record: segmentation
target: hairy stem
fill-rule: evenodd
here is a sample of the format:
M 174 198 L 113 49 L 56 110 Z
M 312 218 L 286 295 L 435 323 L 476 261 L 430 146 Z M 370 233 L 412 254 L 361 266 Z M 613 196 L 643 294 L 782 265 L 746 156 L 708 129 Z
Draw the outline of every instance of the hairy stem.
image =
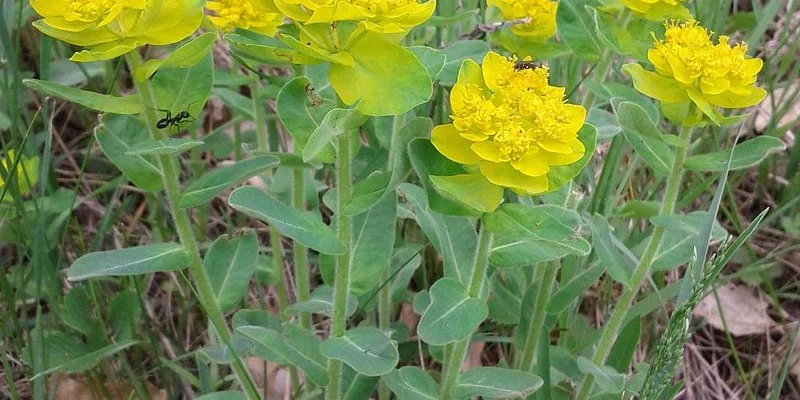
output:
M 616 306 L 604 328 L 592 361 L 599 366 L 604 364 L 619 333 L 641 285 L 648 275 L 658 249 L 664 236 L 665 230 L 664 226 L 656 226 L 640 261 L 639 264 L 633 272 L 630 283 L 624 290 Z M 667 184 L 659 216 L 667 216 L 673 214 L 684 174 L 684 164 L 688 151 L 688 147 L 682 147 L 677 149 L 671 172 L 667 179 Z M 584 379 L 578 392 L 576 400 L 586 400 L 590 394 L 594 378 L 588 374 Z M 683 142 L 688 143 L 693 130 L 689 127 L 684 127 L 681 132 L 680 138 Z
M 179 180 L 180 172 L 178 161 L 175 157 L 168 155 L 159 155 L 158 159 L 162 172 L 163 181 L 173 221 L 181 243 L 191 258 L 189 266 L 194 279 L 200 304 L 208 317 L 216 332 L 232 353 L 234 353 L 230 334 L 221 309 L 215 298 L 210 280 L 203 266 L 199 247 L 192 229 L 188 212 L 177 207 L 181 197 Z M 144 109 L 145 122 L 153 138 L 160 140 L 166 139 L 167 135 L 162 131 L 154 128 L 158 119 L 155 113 L 156 107 L 155 100 L 148 81 L 137 82 L 138 95 Z M 254 400 L 260 398 L 255 384 L 246 369 L 240 358 L 234 357 L 233 370 L 248 399 Z M 132 72 L 142 65 L 141 57 L 135 50 L 127 54 L 126 59 Z
M 551 294 L 552 288 L 555 282 L 559 264 L 557 261 L 551 263 L 549 262 L 542 265 L 544 269 L 542 278 L 539 284 L 539 289 L 538 294 L 534 308 L 534 313 L 527 330 L 521 355 L 518 361 L 518 369 L 529 372 L 534 372 L 534 362 L 540 339 L 543 335 L 543 331 L 545 323 L 546 313 L 545 309 Z
M 444 379 L 442 383 L 442 400 L 451 400 L 456 399 L 456 390 L 460 374 L 461 366 L 469 350 L 471 340 L 471 336 L 457 343 L 452 348 L 443 371 Z M 492 234 L 482 227 L 480 234 L 479 241 L 468 293 L 470 297 L 476 298 L 480 296 L 480 290 L 484 283 L 489 263 L 488 257 L 491 250 L 492 238 Z
M 337 138 L 337 162 L 335 174 L 338 193 L 338 197 L 335 215 L 338 239 L 345 247 L 344 253 L 336 257 L 336 262 L 334 284 L 334 313 L 331 323 L 330 337 L 340 337 L 344 335 L 346 328 L 346 305 L 350 287 L 350 250 L 352 221 L 344 212 L 344 208 L 350 201 L 352 192 L 351 147 L 352 133 L 346 133 Z M 339 400 L 340 392 L 342 373 L 342 361 L 331 359 L 328 364 L 329 382 L 326 392 L 326 400 Z

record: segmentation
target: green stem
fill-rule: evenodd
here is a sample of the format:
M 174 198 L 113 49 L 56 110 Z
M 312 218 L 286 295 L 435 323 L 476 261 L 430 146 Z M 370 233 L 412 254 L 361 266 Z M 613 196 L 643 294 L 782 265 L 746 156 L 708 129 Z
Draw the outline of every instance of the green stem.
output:
M 391 320 L 393 311 L 392 306 L 391 292 L 392 288 L 390 284 L 384 284 L 379 293 L 378 304 L 378 328 L 386 333 L 390 330 Z M 391 170 L 395 164 L 396 157 L 402 157 L 404 148 L 399 150 L 396 142 L 399 138 L 399 132 L 406 120 L 405 113 L 394 117 L 391 140 L 392 140 L 391 153 L 387 165 L 387 170 Z M 378 400 L 389 400 L 390 396 L 390 391 L 383 381 L 380 381 L 378 391 Z M 381 273 L 381 282 L 389 282 L 391 275 L 391 264 Z
M 461 366 L 469 350 L 471 340 L 471 336 L 457 343 L 453 347 L 443 371 L 444 377 L 442 384 L 441 400 L 451 400 L 456 399 L 456 390 L 459 379 Z M 478 246 L 468 293 L 470 297 L 476 298 L 480 296 L 480 291 L 486 278 L 486 273 L 489 265 L 488 258 L 491 250 L 492 238 L 492 234 L 482 227 L 481 229 Z
M 276 290 L 278 306 L 280 310 L 285 310 L 288 305 L 288 296 L 285 286 L 283 258 L 283 249 L 281 243 L 281 234 L 274 226 L 270 226 L 270 239 L 272 254 L 273 271 L 276 278 L 275 290 Z M 251 93 L 257 144 L 257 150 L 260 152 L 269 152 L 269 130 L 266 122 L 264 105 L 260 101 L 261 85 L 257 76 L 253 76 L 254 81 L 251 85 Z
M 593 360 L 595 364 L 600 365 L 604 364 L 616 339 L 641 285 L 648 275 L 658 249 L 664 236 L 665 230 L 664 226 L 656 226 L 650 240 L 640 260 L 639 264 L 633 272 L 630 283 L 624 290 L 616 306 L 604 328 L 603 333 L 599 341 Z M 673 214 L 684 175 L 684 164 L 688 151 L 688 147 L 678 147 L 670 174 L 667 179 L 667 184 L 661 209 L 658 215 L 665 216 Z M 576 400 L 585 400 L 589 397 L 594 377 L 587 375 L 582 383 L 577 396 Z M 692 132 L 692 127 L 683 127 L 680 136 L 681 142 L 688 143 L 691 138 Z
M 519 360 L 518 369 L 529 372 L 534 372 L 534 362 L 540 339 L 543 335 L 546 315 L 546 307 L 555 281 L 559 265 L 558 261 L 552 263 L 546 263 L 541 267 L 544 268 L 542 279 L 539 284 L 539 290 L 534 309 L 533 317 L 531 318 L 524 341 L 523 349 Z
M 310 280 L 310 273 L 307 261 L 307 248 L 295 240 L 293 246 L 293 256 L 295 277 L 296 297 L 299 302 L 309 301 L 311 297 Z M 305 172 L 303 168 L 298 167 L 293 170 L 293 187 L 292 202 L 294 208 L 301 211 L 305 211 L 304 187 L 305 183 L 304 174 Z M 300 318 L 301 326 L 311 331 L 312 325 L 311 315 L 307 313 L 301 313 Z M 295 152 L 300 155 L 302 149 L 296 147 Z
M 335 214 L 338 240 L 346 247 L 344 253 L 336 257 L 334 299 L 334 313 L 331 323 L 330 337 L 341 337 L 345 334 L 347 317 L 346 310 L 346 305 L 350 287 L 350 266 L 351 220 L 344 212 L 344 208 L 350 201 L 352 193 L 351 142 L 353 134 L 349 132 L 337 138 L 337 163 L 335 172 L 338 196 Z M 342 373 L 342 361 L 331 359 L 328 364 L 329 382 L 326 392 L 326 400 L 339 400 L 340 392 Z
M 232 352 L 231 335 L 225 322 L 224 316 L 215 298 L 210 280 L 203 266 L 199 247 L 193 232 L 188 212 L 177 207 L 181 197 L 179 180 L 180 170 L 177 158 L 167 155 L 159 155 L 158 159 L 162 172 L 163 181 L 174 224 L 181 243 L 191 258 L 189 266 L 195 281 L 200 304 L 220 337 Z M 146 123 L 151 135 L 158 140 L 165 140 L 167 136 L 164 132 L 155 128 L 158 119 L 155 113 L 157 109 L 149 81 L 137 82 L 138 95 L 143 106 Z M 248 399 L 253 400 L 260 399 L 257 388 L 240 358 L 235 358 L 232 366 L 234 372 Z M 126 59 L 132 72 L 142 65 L 141 57 L 135 50 L 127 54 Z

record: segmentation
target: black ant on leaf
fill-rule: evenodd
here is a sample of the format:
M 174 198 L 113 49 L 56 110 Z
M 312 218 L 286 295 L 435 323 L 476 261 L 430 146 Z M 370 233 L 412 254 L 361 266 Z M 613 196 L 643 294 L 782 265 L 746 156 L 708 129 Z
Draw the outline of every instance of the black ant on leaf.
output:
M 179 129 L 181 123 L 194 121 L 196 119 L 191 116 L 189 112 L 185 110 L 180 112 L 173 116 L 171 111 L 167 110 L 163 110 L 157 110 L 166 113 L 166 116 L 158 121 L 156 125 L 157 129 L 166 129 L 173 126 Z

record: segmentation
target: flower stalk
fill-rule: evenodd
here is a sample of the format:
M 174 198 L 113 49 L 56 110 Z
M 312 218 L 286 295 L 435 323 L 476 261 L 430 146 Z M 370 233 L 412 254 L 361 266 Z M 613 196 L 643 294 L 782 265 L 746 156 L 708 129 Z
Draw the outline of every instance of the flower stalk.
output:
M 159 155 L 158 159 L 162 172 L 163 181 L 170 209 L 180 242 L 190 256 L 190 269 L 195 282 L 199 302 L 221 340 L 233 352 L 231 337 L 222 312 L 215 298 L 210 279 L 202 265 L 202 259 L 199 247 L 192 229 L 188 212 L 182 210 L 177 207 L 181 197 L 179 180 L 180 168 L 177 159 L 168 155 Z M 155 113 L 156 106 L 150 86 L 149 81 L 137 82 L 138 96 L 143 106 L 146 124 L 153 138 L 157 140 L 163 140 L 168 137 L 163 131 L 154 128 L 158 119 Z M 249 400 L 253 400 L 261 398 L 255 384 L 239 357 L 234 357 L 233 370 L 236 377 Z M 142 65 L 141 57 L 136 51 L 126 53 L 126 60 L 132 72 Z
M 443 370 L 444 379 L 442 384 L 441 399 L 446 400 L 451 400 L 456 399 L 456 390 L 460 374 L 460 370 L 464 360 L 469 350 L 471 339 L 471 335 L 469 337 L 449 347 L 450 347 L 449 357 Z M 489 231 L 482 227 L 480 232 L 478 245 L 468 293 L 469 297 L 478 298 L 482 287 L 484 285 L 489 264 L 489 257 L 493 240 L 492 235 Z
M 636 295 L 641 285 L 648 276 L 656 254 L 665 233 L 665 226 L 656 226 L 637 267 L 633 272 L 630 283 L 624 290 L 616 306 L 604 328 L 592 361 L 599 366 L 604 364 L 632 306 Z M 659 216 L 668 216 L 673 214 L 684 175 L 684 164 L 688 154 L 688 146 L 677 149 L 671 172 L 667 179 L 667 184 Z M 588 374 L 584 379 L 576 396 L 576 400 L 586 400 L 590 394 L 594 378 Z M 681 142 L 689 143 L 694 128 L 685 126 L 680 133 Z
M 527 334 L 525 338 L 521 356 L 518 362 L 518 369 L 528 372 L 534 372 L 534 362 L 540 339 L 543 335 L 546 315 L 546 307 L 552 291 L 560 265 L 558 261 L 542 264 L 544 271 L 539 284 L 539 290 L 534 309 L 534 313 L 527 328 Z
M 336 257 L 336 262 L 334 284 L 334 313 L 331 323 L 330 337 L 341 337 L 345 334 L 347 317 L 346 308 L 350 285 L 350 250 L 352 221 L 350 217 L 345 214 L 344 208 L 350 202 L 352 191 L 352 160 L 351 149 L 352 133 L 346 133 L 337 138 L 336 146 L 337 156 L 337 161 L 335 173 L 338 195 L 335 215 L 338 241 L 344 245 L 345 251 Z M 329 381 L 326 392 L 326 400 L 339 400 L 340 394 L 343 362 L 335 359 L 329 359 L 328 368 Z

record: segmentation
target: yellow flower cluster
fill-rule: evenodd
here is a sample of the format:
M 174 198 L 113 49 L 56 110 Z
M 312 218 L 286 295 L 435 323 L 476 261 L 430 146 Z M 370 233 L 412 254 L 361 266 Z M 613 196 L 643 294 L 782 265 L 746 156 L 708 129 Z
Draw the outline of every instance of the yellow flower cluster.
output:
M 11 171 L 15 161 L 15 154 L 14 150 L 9 150 L 5 156 L 0 156 L 0 165 L 10 179 L 12 174 L 16 174 L 16 183 L 20 194 L 24 195 L 28 193 L 38 180 L 38 158 L 28 158 L 23 156 L 21 160 L 17 163 L 17 167 L 15 171 Z M 3 178 L 3 174 L 0 174 L 0 195 L 3 192 L 7 182 Z M 10 197 L 5 195 L 4 200 L 10 199 Z
M 365 28 L 371 31 L 388 34 L 401 34 L 406 33 L 412 28 L 425 22 L 435 11 L 436 4 L 435 0 L 430 0 L 424 3 L 419 3 L 415 0 L 274 0 L 277 7 L 290 18 L 306 24 L 327 23 L 339 21 L 360 21 Z
M 227 31 L 237 28 L 248 30 L 268 36 L 275 36 L 279 26 L 283 23 L 284 17 L 272 3 L 265 0 L 213 0 L 206 3 L 206 8 L 214 12 L 214 14 L 208 16 L 209 21 L 219 28 Z
M 645 16 L 645 18 L 655 21 L 661 21 L 668 18 L 691 19 L 692 17 L 690 11 L 682 4 L 688 0 L 622 0 L 623 5 L 636 12 Z
M 538 42 L 544 42 L 556 34 L 556 15 L 558 4 L 556 1 L 548 0 L 488 0 L 488 5 L 497 7 L 501 12 L 504 19 L 509 20 L 514 20 L 531 19 L 528 23 L 515 25 L 511 28 L 513 33 L 528 40 Z
M 626 70 L 633 76 L 634 84 L 639 91 L 664 103 L 688 103 L 690 99 L 700 110 L 713 119 L 717 119 L 719 115 L 714 106 L 725 108 L 743 108 L 756 105 L 766 97 L 766 90 L 755 86 L 758 74 L 764 65 L 761 59 L 747 57 L 747 45 L 741 43 L 731 47 L 728 36 L 720 36 L 715 45 L 711 38 L 712 34 L 695 21 L 681 22 L 667 22 L 665 39 L 658 40 L 648 54 L 648 58 L 655 68 L 655 72 L 647 71 L 637 64 L 626 66 Z
M 447 158 L 465 165 L 478 165 L 480 171 L 492 184 L 526 194 L 538 194 L 550 191 L 548 175 L 551 166 L 570 165 L 584 157 L 585 149 L 577 135 L 585 120 L 586 110 L 582 107 L 564 103 L 564 88 L 549 86 L 549 69 L 526 60 L 509 59 L 491 51 L 484 60 L 482 68 L 471 60 L 465 61 L 460 70 L 458 81 L 451 94 L 451 103 L 453 124 L 438 126 L 434 129 L 431 139 L 437 150 Z
M 65 42 L 87 48 L 73 56 L 71 60 L 81 62 L 112 59 L 143 45 L 165 45 L 177 42 L 191 35 L 199 26 L 203 17 L 203 0 L 31 0 L 31 6 L 44 19 L 34 22 L 34 26 L 45 34 Z

